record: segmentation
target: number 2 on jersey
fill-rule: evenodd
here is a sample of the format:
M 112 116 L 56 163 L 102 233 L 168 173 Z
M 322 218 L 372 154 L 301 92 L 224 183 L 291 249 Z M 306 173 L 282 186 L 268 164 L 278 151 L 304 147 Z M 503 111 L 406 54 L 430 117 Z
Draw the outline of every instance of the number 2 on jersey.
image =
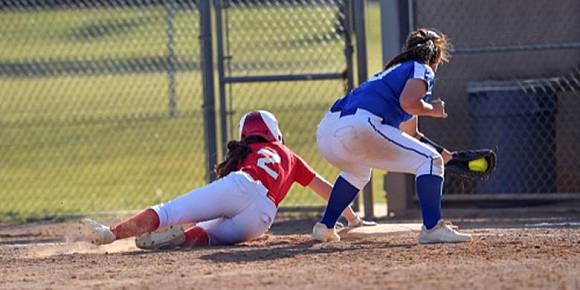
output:
M 281 159 L 279 155 L 275 152 L 265 148 L 261 148 L 257 153 L 265 156 L 266 157 L 259 158 L 257 161 L 257 166 L 265 170 L 273 179 L 277 179 L 279 175 L 277 172 L 267 166 L 266 165 L 266 164 L 273 163 L 280 163 Z

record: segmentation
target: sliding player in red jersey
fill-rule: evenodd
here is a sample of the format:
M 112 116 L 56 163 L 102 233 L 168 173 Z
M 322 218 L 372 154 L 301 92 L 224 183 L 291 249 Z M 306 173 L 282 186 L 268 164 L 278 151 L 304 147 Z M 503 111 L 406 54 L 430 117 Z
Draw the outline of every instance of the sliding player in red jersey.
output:
M 144 210 L 110 228 L 90 220 L 84 220 L 85 238 L 98 245 L 111 243 L 119 239 L 138 236 L 136 243 L 138 247 L 145 249 L 154 249 L 178 247 L 190 248 L 198 246 L 235 244 L 256 238 L 267 232 L 274 220 L 279 204 L 285 197 L 294 182 L 307 187 L 327 200 L 332 189 L 332 185 L 318 174 L 299 156 L 284 145 L 282 135 L 274 115 L 265 111 L 254 111 L 243 116 L 240 122 L 240 141 L 231 141 L 227 144 L 228 152 L 224 161 L 215 168 L 219 179 L 203 187 L 194 190 L 166 203 L 160 204 Z M 363 220 L 348 207 L 343 214 L 351 227 L 375 224 Z M 175 226 L 181 224 L 196 224 L 187 230 Z

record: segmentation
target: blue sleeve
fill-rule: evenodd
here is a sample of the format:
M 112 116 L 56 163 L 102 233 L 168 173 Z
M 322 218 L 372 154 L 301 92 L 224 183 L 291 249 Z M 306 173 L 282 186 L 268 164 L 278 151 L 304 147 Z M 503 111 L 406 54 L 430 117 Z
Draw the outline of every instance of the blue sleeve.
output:
M 426 82 L 427 86 L 427 93 L 425 97 L 424 98 L 425 101 L 428 101 L 432 93 L 432 89 L 435 81 L 435 77 L 434 72 L 428 65 L 417 62 L 413 62 L 413 68 L 411 71 L 410 78 L 414 78 L 423 80 Z
M 429 87 L 432 85 L 434 78 L 434 73 L 433 71 L 428 65 L 416 62 L 413 62 L 413 69 L 411 70 L 411 74 L 410 78 L 415 78 L 420 79 L 425 81 Z

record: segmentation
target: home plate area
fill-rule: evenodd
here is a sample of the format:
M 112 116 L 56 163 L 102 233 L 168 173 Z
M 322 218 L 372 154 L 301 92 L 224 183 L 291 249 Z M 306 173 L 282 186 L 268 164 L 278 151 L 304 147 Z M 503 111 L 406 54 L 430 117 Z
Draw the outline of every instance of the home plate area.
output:
M 350 228 L 346 228 L 339 231 L 339 235 L 340 235 L 342 239 L 358 239 L 368 237 L 379 237 L 384 236 L 404 234 L 415 233 L 419 233 L 421 229 L 421 223 L 397 223 L 395 224 L 379 224 L 376 226 L 366 227 Z

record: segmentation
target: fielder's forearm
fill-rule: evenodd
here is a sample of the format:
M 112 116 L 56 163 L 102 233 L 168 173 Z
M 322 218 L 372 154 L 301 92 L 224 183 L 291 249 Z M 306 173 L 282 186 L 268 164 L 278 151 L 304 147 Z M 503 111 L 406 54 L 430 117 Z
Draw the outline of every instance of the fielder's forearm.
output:
M 440 145 L 431 140 L 425 136 L 421 134 L 420 133 L 419 141 L 420 141 L 433 147 L 437 150 L 437 152 L 441 153 L 446 150 Z
M 435 112 L 434 108 L 432 104 L 428 103 L 421 99 L 417 99 L 419 100 L 415 100 L 412 102 L 402 102 L 401 105 L 403 109 L 403 110 L 412 115 L 423 116 L 433 116 Z
M 442 146 L 436 143 L 423 135 L 424 134 L 419 133 L 419 137 L 418 140 L 435 148 L 442 156 L 445 164 L 450 160 L 452 159 L 452 153 L 448 150 L 446 149 Z
M 399 98 L 399 101 L 402 109 L 406 112 L 412 115 L 423 116 L 437 116 L 437 114 L 433 104 L 424 101 L 423 98 L 428 92 L 427 82 L 420 79 L 413 78 L 408 80 Z

